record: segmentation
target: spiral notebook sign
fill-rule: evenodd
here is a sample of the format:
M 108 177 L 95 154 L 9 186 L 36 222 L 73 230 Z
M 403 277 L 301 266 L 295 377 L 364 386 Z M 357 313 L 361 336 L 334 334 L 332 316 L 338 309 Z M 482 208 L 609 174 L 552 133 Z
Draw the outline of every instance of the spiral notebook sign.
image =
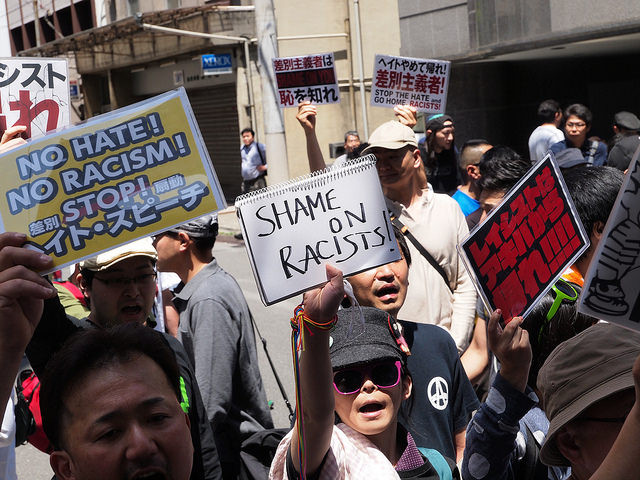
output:
M 341 269 L 345 275 L 356 273 L 399 259 L 401 255 L 389 219 L 375 165 L 375 158 L 371 155 L 347 162 L 343 168 L 323 171 L 241 196 L 235 202 L 248 253 L 263 302 L 267 305 L 286 299 L 326 281 L 325 264 L 329 263 Z

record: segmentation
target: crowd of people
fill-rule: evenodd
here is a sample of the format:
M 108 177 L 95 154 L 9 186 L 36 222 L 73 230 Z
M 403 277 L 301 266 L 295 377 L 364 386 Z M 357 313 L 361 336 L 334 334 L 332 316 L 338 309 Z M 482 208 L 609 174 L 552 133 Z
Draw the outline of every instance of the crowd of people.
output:
M 316 136 L 318 110 L 309 101 L 299 104 L 297 117 L 305 136 L 310 171 L 342 167 L 360 155 L 375 154 L 378 175 L 402 258 L 348 277 L 333 265 L 326 265 L 327 283 L 305 293 L 291 320 L 294 338 L 305 346 L 293 356 L 298 392 L 295 422 L 280 433 L 277 449 L 266 446 L 247 452 L 246 440 L 275 430 L 258 365 L 252 314 L 237 281 L 220 267 L 212 252 L 219 231 L 216 215 L 205 216 L 84 260 L 61 281 L 37 274 L 50 269 L 53 259 L 27 248 L 23 232 L 0 233 L 0 399 L 5 406 L 0 444 L 0 477 L 15 479 L 15 431 L 16 375 L 24 366 L 24 355 L 40 384 L 39 399 L 43 441 L 39 447 L 50 455 L 50 464 L 58 479 L 223 479 L 267 478 L 280 479 L 392 478 L 421 479 L 637 479 L 640 444 L 640 334 L 577 312 L 577 303 L 586 274 L 632 158 L 640 143 L 640 119 L 625 110 L 614 115 L 612 142 L 589 136 L 593 114 L 582 103 L 561 108 L 555 100 L 544 100 L 538 109 L 540 124 L 530 135 L 528 157 L 479 137 L 456 147 L 454 118 L 441 114 L 426 117 L 423 139 L 414 132 L 418 114 L 413 107 L 395 106 L 396 118 L 377 127 L 364 144 L 354 129 L 344 135 L 345 154 L 327 166 Z M 458 254 L 457 245 L 492 211 L 527 172 L 549 152 L 555 156 L 591 245 L 526 316 L 501 324 L 501 311 L 487 312 Z M 249 128 L 242 131 L 243 191 L 252 191 L 266 183 L 266 152 Z M 175 322 L 165 333 L 156 326 L 158 272 L 175 272 L 180 282 L 164 295 L 164 314 Z M 24 145 L 21 126 L 3 132 L 0 152 Z M 266 467 L 259 476 L 243 466 L 249 453 Z

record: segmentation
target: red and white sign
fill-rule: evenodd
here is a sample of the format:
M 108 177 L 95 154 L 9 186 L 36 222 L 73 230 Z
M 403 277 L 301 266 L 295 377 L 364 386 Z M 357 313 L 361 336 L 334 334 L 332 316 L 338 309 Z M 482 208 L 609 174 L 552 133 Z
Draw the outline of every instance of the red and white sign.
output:
M 375 58 L 370 105 L 375 106 L 392 108 L 398 105 L 407 105 L 414 106 L 419 112 L 430 113 L 445 113 L 450 70 L 451 66 L 449 61 L 390 56 L 377 54 Z
M 514 316 L 526 316 L 536 303 L 551 287 L 568 267 L 573 264 L 588 247 L 589 239 L 581 223 L 555 160 L 548 155 L 534 166 L 508 193 L 482 224 L 478 225 L 458 247 L 464 261 L 488 310 L 501 309 L 504 322 L 509 322 Z
M 70 89 L 67 60 L 55 58 L 43 58 L 21 57 L 17 58 L 0 58 L 0 132 L 15 125 L 27 125 L 26 138 L 34 138 L 42 136 L 46 133 L 70 125 Z
M 273 64 L 278 90 L 278 99 L 280 107 L 293 107 L 304 101 L 309 101 L 314 104 L 328 104 L 340 102 L 340 98 L 333 52 L 306 56 L 281 58 L 273 58 Z

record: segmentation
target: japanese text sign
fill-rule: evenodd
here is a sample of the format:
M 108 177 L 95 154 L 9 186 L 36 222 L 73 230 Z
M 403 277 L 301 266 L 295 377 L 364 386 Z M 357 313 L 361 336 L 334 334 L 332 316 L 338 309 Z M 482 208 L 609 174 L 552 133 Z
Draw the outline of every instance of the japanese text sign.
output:
M 578 309 L 583 313 L 640 331 L 640 160 L 639 162 L 640 150 L 639 148 L 630 164 L 628 172 L 599 242 L 596 248 L 585 279 L 584 286 Z
M 531 169 L 523 179 L 514 186 L 483 223 L 477 226 L 459 246 L 459 250 L 480 294 L 489 310 L 501 309 L 503 320 L 508 323 L 514 316 L 526 316 L 537 300 L 545 294 L 562 274 L 588 247 L 589 242 L 555 161 L 548 155 Z
M 67 60 L 54 58 L 36 58 L 23 57 L 19 58 L 0 58 L 0 132 L 12 126 L 19 125 L 27 126 L 26 138 L 36 138 L 42 136 L 46 133 L 70 124 L 70 88 L 68 74 Z
M 33 248 L 51 256 L 57 268 L 225 207 L 225 201 L 183 88 L 91 119 L 85 123 L 50 134 L 0 156 L 1 179 L 0 216 L 2 231 L 26 232 L 28 242 Z
M 322 104 L 339 103 L 340 98 L 333 52 L 306 56 L 281 58 L 273 58 L 273 64 L 278 90 L 278 99 L 280 107 L 289 107 L 296 106 L 303 101 L 309 100 L 314 104 Z
M 392 108 L 397 105 L 407 105 L 414 106 L 419 112 L 430 113 L 445 113 L 450 70 L 450 62 L 446 61 L 392 56 L 378 54 L 375 58 L 370 105 L 375 106 Z
M 302 178 L 243 195 L 236 200 L 236 208 L 243 232 L 245 243 L 263 302 L 268 305 L 290 297 L 326 282 L 325 265 L 328 261 L 348 275 L 398 260 L 400 256 L 399 248 L 393 232 L 375 166 L 375 156 L 369 155 L 348 161 L 341 168 L 325 170 Z M 356 181 L 359 188 L 353 188 Z

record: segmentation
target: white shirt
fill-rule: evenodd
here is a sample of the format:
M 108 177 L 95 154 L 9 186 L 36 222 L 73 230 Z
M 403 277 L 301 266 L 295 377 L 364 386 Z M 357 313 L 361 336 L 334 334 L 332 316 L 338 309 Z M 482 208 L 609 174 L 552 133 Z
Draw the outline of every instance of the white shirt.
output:
M 565 139 L 564 134 L 561 130 L 552 125 L 544 124 L 537 127 L 532 133 L 528 142 L 531 163 L 535 163 L 541 160 L 548 151 L 550 146 Z

